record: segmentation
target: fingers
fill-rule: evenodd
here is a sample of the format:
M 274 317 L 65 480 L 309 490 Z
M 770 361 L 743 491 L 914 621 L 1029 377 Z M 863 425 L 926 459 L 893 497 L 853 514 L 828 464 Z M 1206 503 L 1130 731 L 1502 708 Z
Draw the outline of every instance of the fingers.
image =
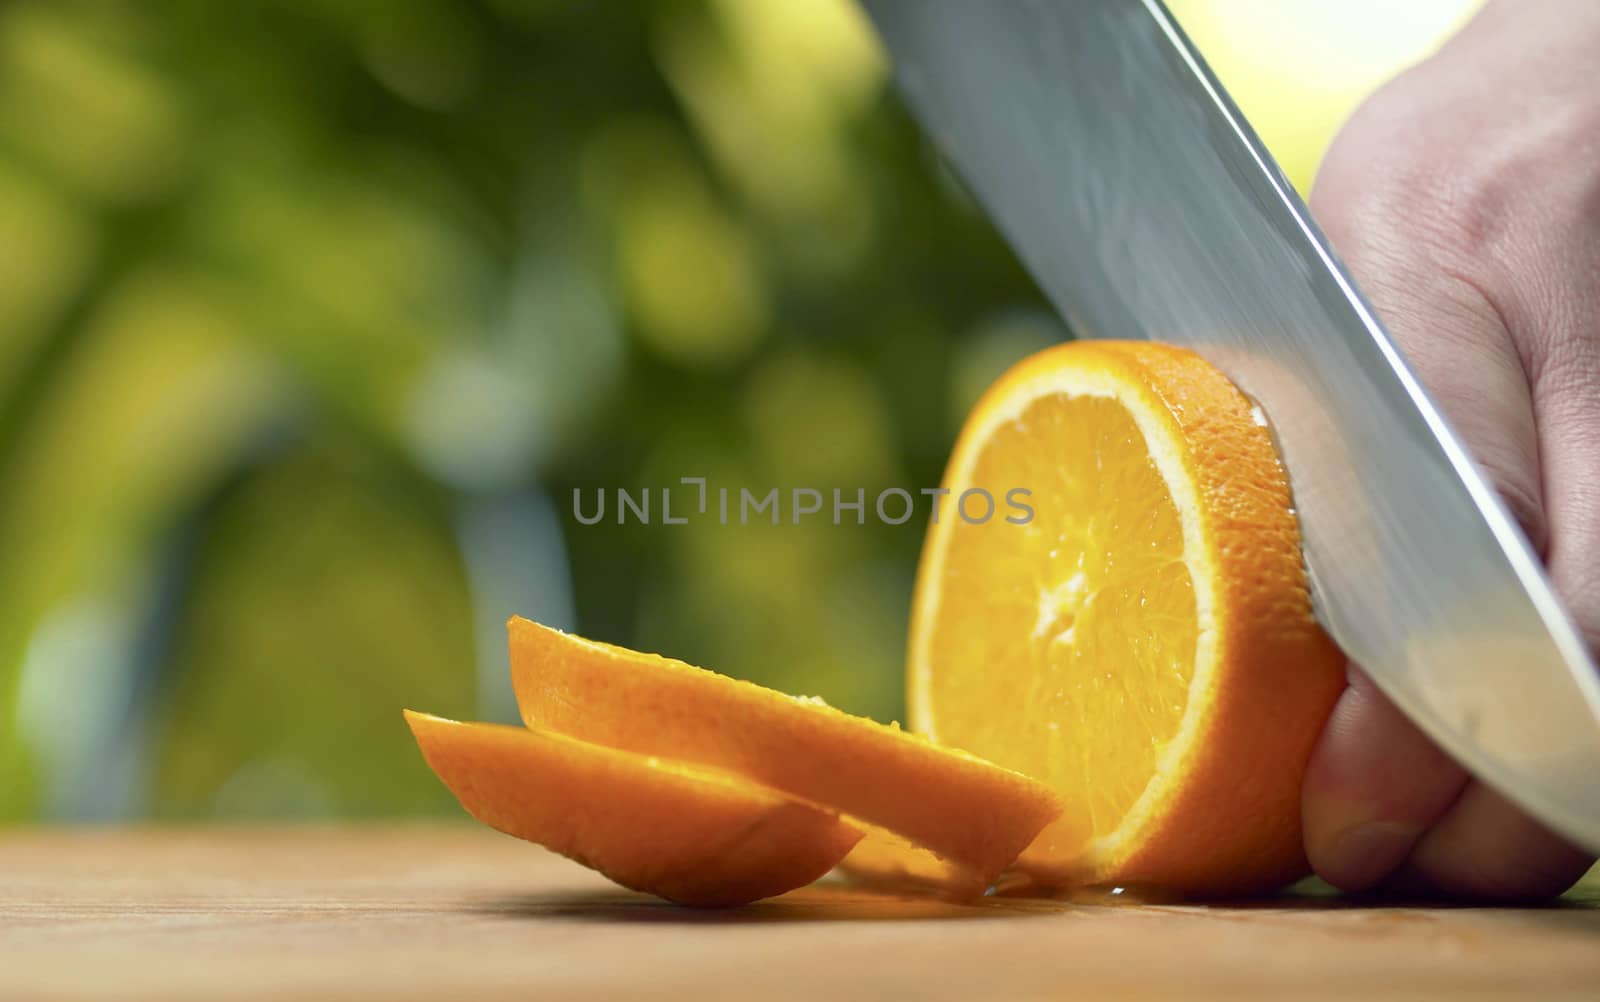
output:
M 1600 153 L 1600 106 L 1589 85 L 1540 63 L 1528 80 L 1560 114 L 1536 119 L 1499 104 L 1504 88 L 1485 90 L 1481 68 L 1514 20 L 1479 21 L 1443 55 L 1386 89 L 1359 112 L 1331 148 L 1311 200 L 1314 211 L 1417 372 L 1548 563 L 1552 580 L 1593 648 L 1600 643 L 1600 284 L 1600 158 L 1575 160 L 1558 152 L 1581 148 Z M 1569 887 L 1593 860 L 1463 773 L 1360 673 L 1354 671 L 1308 767 L 1302 803 L 1307 856 L 1321 876 L 1345 890 L 1394 887 L 1437 894 L 1504 899 L 1546 898 Z
M 1570 868 L 1573 849 L 1551 843 L 1547 832 L 1469 780 L 1469 776 L 1415 726 L 1357 669 L 1313 753 L 1303 790 L 1302 809 L 1307 856 L 1319 875 L 1342 890 L 1359 891 L 1391 884 L 1399 873 L 1413 890 L 1514 896 L 1524 876 L 1531 890 L 1543 891 Z M 1448 228 L 1413 214 L 1408 224 L 1421 232 L 1396 227 L 1393 200 L 1404 197 L 1372 183 L 1364 167 L 1346 168 L 1332 160 L 1312 201 L 1418 374 L 1445 411 L 1540 552 L 1547 547 L 1545 481 L 1541 474 L 1539 430 L 1525 365 L 1495 303 L 1434 244 Z M 1388 142 L 1381 127 L 1373 140 L 1358 133 L 1344 154 L 1366 163 L 1366 142 Z M 1513 873 L 1515 867 L 1539 868 L 1534 855 L 1550 856 L 1550 872 Z M 1498 847 L 1508 859 L 1495 864 L 1489 847 Z M 1477 835 L 1470 830 L 1475 822 L 1489 826 Z
M 1591 855 L 1573 846 L 1526 815 L 1497 792 L 1479 782 L 1471 781 L 1448 811 L 1417 842 L 1395 882 L 1398 887 L 1437 895 L 1508 901 L 1536 901 L 1558 895 L 1577 881 L 1595 861 Z
M 1492 789 L 1472 779 L 1399 711 L 1363 672 L 1352 667 L 1350 682 L 1324 731 L 1307 772 L 1303 794 L 1303 820 L 1308 858 L 1319 875 L 1345 892 L 1379 888 L 1437 896 L 1515 901 L 1538 900 L 1559 894 L 1574 883 L 1594 861 L 1592 856 L 1552 833 Z
M 1308 859 L 1321 877 L 1345 891 L 1372 889 L 1402 865 L 1426 832 L 1452 805 L 1469 780 L 1465 772 L 1403 716 L 1364 673 L 1352 667 L 1348 687 L 1336 705 L 1309 763 L 1302 794 L 1303 828 Z

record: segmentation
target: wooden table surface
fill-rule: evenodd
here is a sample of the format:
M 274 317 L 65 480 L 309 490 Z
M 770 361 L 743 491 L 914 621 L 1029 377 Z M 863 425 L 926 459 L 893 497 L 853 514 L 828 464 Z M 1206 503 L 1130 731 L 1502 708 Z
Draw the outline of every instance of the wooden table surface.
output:
M 488 999 L 603 998 L 621 995 L 762 998 L 903 997 L 911 998 L 1349 996 L 1600 998 L 1600 896 L 1581 892 L 1556 907 L 1536 909 L 1364 907 L 1332 900 L 1290 899 L 1251 905 L 1123 905 L 991 900 L 968 906 L 873 894 L 828 882 L 740 910 L 698 913 L 622 891 L 587 871 L 529 845 L 473 826 L 392 828 L 23 829 L 0 833 L 0 999 L 145 997 L 177 1000 L 256 997 Z

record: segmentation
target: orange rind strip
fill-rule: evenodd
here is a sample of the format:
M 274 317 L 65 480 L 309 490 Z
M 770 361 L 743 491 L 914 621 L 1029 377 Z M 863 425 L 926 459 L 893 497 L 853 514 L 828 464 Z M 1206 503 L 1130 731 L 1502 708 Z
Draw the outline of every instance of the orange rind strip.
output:
M 513 683 L 524 722 L 609 747 L 722 770 L 891 832 L 934 853 L 951 866 L 951 890 L 982 892 L 1059 812 L 1055 796 L 1041 782 L 886 725 L 667 658 L 583 639 L 516 617 L 509 624 Z
M 599 871 L 621 885 L 690 906 L 734 906 L 772 896 L 812 882 L 836 865 L 860 838 L 862 832 L 831 811 L 730 776 L 592 744 L 548 731 L 482 723 L 465 723 L 406 710 L 405 717 L 428 764 L 473 817 L 495 829 L 544 846 Z

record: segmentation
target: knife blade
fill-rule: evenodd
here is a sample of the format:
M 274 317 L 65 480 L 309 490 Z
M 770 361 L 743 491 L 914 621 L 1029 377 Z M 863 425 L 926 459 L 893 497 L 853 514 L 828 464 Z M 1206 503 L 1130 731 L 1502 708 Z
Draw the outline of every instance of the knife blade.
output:
M 1191 347 L 1215 363 L 1263 408 L 1279 442 L 1299 513 L 1315 609 L 1333 636 L 1410 718 L 1468 769 L 1569 839 L 1600 850 L 1600 676 L 1533 550 L 1332 250 L 1291 185 L 1160 0 L 865 0 L 908 104 L 1078 337 L 1158 339 Z

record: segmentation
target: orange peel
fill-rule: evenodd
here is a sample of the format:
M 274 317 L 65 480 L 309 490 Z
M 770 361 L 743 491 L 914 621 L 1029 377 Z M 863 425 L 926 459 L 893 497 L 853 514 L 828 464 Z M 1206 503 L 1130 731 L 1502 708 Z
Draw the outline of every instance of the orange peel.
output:
M 407 710 L 404 715 L 428 764 L 474 818 L 500 831 L 542 845 L 601 872 L 619 884 L 686 905 L 713 907 L 740 905 L 809 884 L 832 868 L 860 839 L 862 832 L 833 812 L 730 776 L 587 743 L 548 731 L 482 723 L 463 723 Z
M 1060 810 L 1053 794 L 1036 780 L 889 726 L 839 711 L 813 699 L 798 698 L 670 659 L 581 638 L 516 617 L 509 624 L 513 684 L 525 723 L 610 747 L 720 769 L 892 832 L 935 853 L 952 866 L 953 889 L 974 894 L 989 886 Z

